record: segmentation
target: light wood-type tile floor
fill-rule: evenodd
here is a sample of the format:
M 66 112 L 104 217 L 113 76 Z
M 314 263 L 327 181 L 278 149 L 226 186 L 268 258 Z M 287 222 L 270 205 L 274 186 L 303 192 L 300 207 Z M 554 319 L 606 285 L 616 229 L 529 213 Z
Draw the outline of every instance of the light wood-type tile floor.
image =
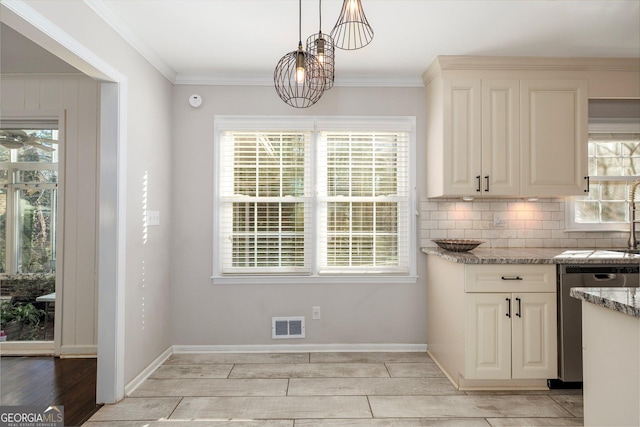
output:
M 88 427 L 126 427 L 141 426 L 158 427 L 181 426 L 244 427 L 370 427 L 464 426 L 583 426 L 583 407 L 581 390 L 526 391 L 518 392 L 463 392 L 456 390 L 426 353 L 245 353 L 239 354 L 218 353 L 214 354 L 174 354 L 130 395 L 117 404 L 104 406 L 84 425 Z

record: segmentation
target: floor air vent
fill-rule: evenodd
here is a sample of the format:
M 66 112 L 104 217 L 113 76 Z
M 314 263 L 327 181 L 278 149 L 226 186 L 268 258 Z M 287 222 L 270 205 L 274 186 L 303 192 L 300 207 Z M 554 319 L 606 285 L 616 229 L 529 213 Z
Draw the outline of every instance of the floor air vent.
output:
M 305 319 L 304 315 L 299 317 L 272 317 L 272 339 L 298 338 L 305 338 Z

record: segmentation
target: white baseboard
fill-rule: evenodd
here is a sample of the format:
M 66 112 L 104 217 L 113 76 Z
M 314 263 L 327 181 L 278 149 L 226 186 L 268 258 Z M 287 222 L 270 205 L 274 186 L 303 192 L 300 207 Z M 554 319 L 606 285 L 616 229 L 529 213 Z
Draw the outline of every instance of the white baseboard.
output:
M 60 358 L 97 358 L 97 345 L 62 345 L 60 351 Z
M 174 354 L 187 353 L 280 353 L 305 352 L 426 352 L 427 348 L 427 344 L 287 344 L 283 345 L 280 344 L 276 345 L 175 345 L 171 347 Z
M 125 385 L 125 396 L 129 396 L 131 394 L 156 370 L 171 356 L 173 348 L 169 347 L 161 354 L 149 365 L 139 374 L 135 378 Z
M 5 356 L 50 356 L 54 355 L 54 341 L 12 341 L 6 342 L 7 341 L 0 343 L 0 355 Z

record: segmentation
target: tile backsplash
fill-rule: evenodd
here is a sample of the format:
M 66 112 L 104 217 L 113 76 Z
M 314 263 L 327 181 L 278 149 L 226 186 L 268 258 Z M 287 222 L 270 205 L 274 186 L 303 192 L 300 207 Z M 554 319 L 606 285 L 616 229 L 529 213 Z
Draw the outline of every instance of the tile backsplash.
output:
M 477 239 L 487 242 L 480 247 L 550 247 L 573 248 L 621 248 L 627 246 L 628 232 L 623 231 L 599 232 L 565 231 L 565 199 L 540 199 L 536 201 L 505 199 L 485 199 L 466 202 L 459 199 L 433 199 L 421 198 L 420 203 L 420 212 L 419 223 L 421 248 L 435 246 L 431 239 L 452 238 Z

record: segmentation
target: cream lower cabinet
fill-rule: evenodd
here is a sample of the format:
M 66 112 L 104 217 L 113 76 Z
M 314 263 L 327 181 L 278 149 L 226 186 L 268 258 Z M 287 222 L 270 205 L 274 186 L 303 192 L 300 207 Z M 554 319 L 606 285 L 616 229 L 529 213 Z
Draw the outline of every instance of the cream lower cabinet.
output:
M 453 262 L 435 255 L 427 255 L 427 351 L 433 359 L 457 388 L 462 390 L 483 389 L 546 389 L 547 379 L 557 378 L 557 351 L 556 264 L 467 264 Z
M 557 378 L 556 293 L 533 293 L 469 293 L 465 295 L 466 312 L 465 316 L 466 326 L 465 371 L 467 379 L 526 379 Z

